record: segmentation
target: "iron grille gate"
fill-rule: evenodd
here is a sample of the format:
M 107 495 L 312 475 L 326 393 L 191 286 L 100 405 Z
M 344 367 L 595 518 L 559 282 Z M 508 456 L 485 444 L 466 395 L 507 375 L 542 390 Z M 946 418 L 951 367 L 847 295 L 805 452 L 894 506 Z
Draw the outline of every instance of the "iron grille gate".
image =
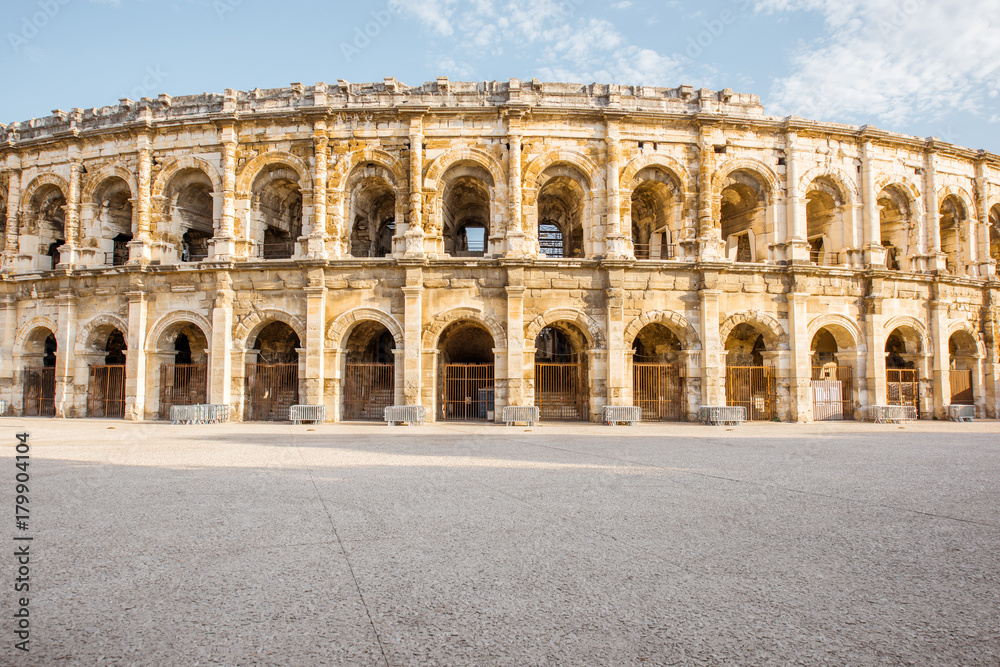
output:
M 23 388 L 23 416 L 55 416 L 55 367 L 44 367 L 42 368 L 26 369 L 24 373 Z
M 678 421 L 682 419 L 684 403 L 683 383 L 677 366 L 664 364 L 644 363 L 633 363 L 633 396 L 635 405 L 641 408 L 643 421 Z
M 298 403 L 299 392 L 298 371 L 298 363 L 280 363 L 276 364 L 247 364 L 245 381 L 246 399 L 246 421 L 289 421 L 289 408 Z
M 818 420 L 854 420 L 855 401 L 854 396 L 853 369 L 849 367 L 839 367 L 814 367 L 812 377 L 813 407 L 813 419 Z
M 386 364 L 366 363 L 364 364 L 346 364 L 346 379 L 344 391 L 344 420 L 384 421 L 384 408 L 394 404 L 394 364 Z
M 583 388 L 584 384 L 582 364 L 578 363 L 547 363 L 535 362 L 535 404 L 539 409 L 540 418 L 544 420 L 585 420 L 586 410 L 586 400 Z
M 170 418 L 170 408 L 174 405 L 194 405 L 207 403 L 207 365 L 177 364 L 162 364 L 160 379 L 161 384 L 159 410 L 159 418 L 165 420 Z
M 445 364 L 440 406 L 442 420 L 487 420 L 495 408 L 494 364 Z
M 966 369 L 950 370 L 950 386 L 952 395 L 951 404 L 960 405 L 974 405 L 974 399 L 972 381 L 972 370 Z
M 87 407 L 88 417 L 94 417 L 123 418 L 125 414 L 125 391 L 126 369 L 125 365 L 92 365 L 89 369 L 89 377 Z
M 919 418 L 919 382 L 916 369 L 887 369 L 886 373 L 887 389 L 887 401 L 888 405 L 913 406 Z
M 746 408 L 748 421 L 769 421 L 775 418 L 775 380 L 773 367 L 767 366 L 742 366 L 727 368 L 726 397 L 728 406 L 742 406 Z

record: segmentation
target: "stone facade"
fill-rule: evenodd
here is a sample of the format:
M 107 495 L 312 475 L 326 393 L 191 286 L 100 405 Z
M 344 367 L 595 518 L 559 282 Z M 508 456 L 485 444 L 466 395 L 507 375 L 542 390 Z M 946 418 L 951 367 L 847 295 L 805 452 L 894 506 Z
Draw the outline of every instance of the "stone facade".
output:
M 538 360 L 579 365 L 580 418 L 599 420 L 602 406 L 636 404 L 638 361 L 677 368 L 682 388 L 678 418 L 692 418 L 699 406 L 727 403 L 727 367 L 773 367 L 773 418 L 802 421 L 815 418 L 811 383 L 823 367 L 845 369 L 844 399 L 856 408 L 895 400 L 886 369 L 915 371 L 921 415 L 941 417 L 954 396 L 955 371 L 971 372 L 971 397 L 980 416 L 997 417 L 1000 222 L 1000 157 L 939 142 L 858 127 L 766 116 L 756 96 L 720 91 L 524 81 L 465 83 L 442 79 L 414 88 L 389 78 L 383 83 L 306 86 L 132 101 L 0 126 L 0 219 L 4 219 L 0 392 L 18 414 L 48 390 L 54 414 L 69 417 L 103 414 L 94 401 L 114 400 L 92 367 L 124 366 L 124 417 L 155 418 L 164 399 L 170 365 L 203 367 L 204 402 L 231 404 L 239 417 L 254 418 L 248 401 L 260 362 L 291 367 L 290 401 L 328 406 L 328 419 L 342 419 L 347 401 L 360 400 L 347 377 L 351 363 L 391 365 L 391 404 L 424 405 L 432 418 L 455 417 L 463 406 L 448 406 L 445 363 L 485 365 L 493 375 L 491 409 L 540 401 Z M 26 388 L 32 369 L 48 368 L 53 389 Z

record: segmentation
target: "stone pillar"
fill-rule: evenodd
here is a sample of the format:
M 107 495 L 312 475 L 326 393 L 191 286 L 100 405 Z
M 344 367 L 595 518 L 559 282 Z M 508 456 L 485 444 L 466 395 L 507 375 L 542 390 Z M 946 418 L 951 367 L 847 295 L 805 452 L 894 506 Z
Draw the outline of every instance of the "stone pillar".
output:
M 222 199 L 222 210 L 219 227 L 215 232 L 212 242 L 212 249 L 211 256 L 213 260 L 226 261 L 232 259 L 235 252 L 235 191 L 238 136 L 234 125 L 228 124 L 222 127 L 220 131 L 220 141 L 223 147 L 222 170 L 223 186 Z
M 507 404 L 515 406 L 525 405 L 524 386 L 524 306 L 523 308 L 525 290 L 522 267 L 508 267 L 507 304 L 507 369 L 508 387 Z
M 404 296 L 404 384 L 403 390 L 405 405 L 421 405 L 422 369 L 421 340 L 423 315 L 422 310 L 423 272 L 420 266 L 406 267 L 406 284 L 402 289 Z
M 882 313 L 882 292 L 883 286 L 881 277 L 871 281 L 869 294 L 865 297 L 865 313 L 863 325 L 867 342 L 868 354 L 866 368 L 867 393 L 869 405 L 885 405 L 887 401 L 885 347 L 887 334 L 884 330 L 884 317 Z M 861 406 L 863 410 L 868 406 Z
M 230 277 L 227 273 L 220 272 L 217 277 L 216 292 L 212 313 L 212 332 L 209 377 L 209 401 L 214 404 L 233 405 L 231 394 L 232 384 L 232 351 L 233 305 L 234 294 Z
M 631 234 L 626 235 L 621 231 L 620 216 L 621 203 L 620 198 L 620 154 L 619 131 L 619 116 L 606 116 L 606 138 L 607 162 L 606 166 L 607 184 L 607 216 L 605 244 L 605 255 L 609 260 L 625 259 L 633 257 L 629 240 Z
M 797 291 L 794 282 L 792 290 L 787 294 L 788 308 L 789 342 L 791 351 L 790 388 L 792 419 L 797 422 L 807 422 L 812 420 L 811 381 L 812 371 L 810 357 L 811 342 L 808 335 L 808 317 L 807 308 L 808 292 Z
M 506 237 L 506 257 L 523 257 L 526 253 L 525 235 L 522 225 L 522 185 L 521 166 L 522 152 L 521 148 L 522 140 L 522 120 L 520 112 L 511 112 L 509 117 L 508 138 L 509 147 L 508 156 L 508 193 L 509 207 Z
M 985 278 L 997 275 L 996 262 L 990 255 L 989 203 L 987 197 L 987 185 L 983 155 L 981 154 L 980 158 L 976 163 L 976 178 L 977 212 L 979 219 L 979 224 L 976 231 L 979 243 L 975 244 L 978 257 L 979 277 Z
M 712 178 L 715 167 L 715 156 L 710 127 L 702 125 L 699 130 L 698 217 L 698 251 L 697 260 L 716 262 L 723 259 L 725 242 L 713 216 L 713 203 Z
M 150 220 L 151 208 L 152 138 L 146 134 L 140 134 L 137 140 L 137 144 L 139 156 L 138 177 L 138 191 L 133 198 L 135 202 L 135 214 L 133 220 L 133 239 L 128 245 L 130 249 L 129 264 L 136 264 L 148 263 L 152 256 Z
M 126 397 L 125 416 L 127 420 L 140 421 L 145 418 L 146 377 L 146 354 L 145 350 L 148 313 L 148 301 L 144 286 L 141 282 L 135 281 L 130 286 L 130 290 L 127 295 L 129 301 L 126 364 Z
M 798 135 L 794 132 L 787 132 L 785 136 L 786 166 L 786 236 L 784 240 L 786 248 L 786 259 L 795 262 L 807 262 L 811 259 L 809 253 L 810 248 L 807 242 L 806 220 L 798 191 L 798 164 L 796 147 Z
M 317 121 L 314 126 L 314 158 L 315 162 L 313 187 L 314 211 L 314 220 L 307 239 L 304 240 L 306 247 L 306 257 L 310 259 L 328 259 L 326 244 L 327 214 L 327 195 L 328 163 L 329 155 L 327 129 L 325 121 Z
M 699 293 L 701 319 L 702 357 L 701 365 L 702 379 L 702 400 L 704 405 L 725 405 L 724 380 L 726 369 L 722 352 L 723 343 L 720 339 L 719 301 L 721 292 L 717 287 L 717 276 L 706 274 L 703 286 Z
M 83 168 L 79 158 L 79 146 L 70 146 L 71 161 L 70 168 L 69 191 L 67 195 L 67 202 L 65 207 L 64 226 L 64 245 L 59 247 L 59 267 L 70 267 L 76 264 L 76 252 L 77 244 L 81 237 L 80 220 L 81 184 Z
M 879 267 L 885 265 L 885 249 L 881 244 L 880 216 L 877 206 L 877 193 L 875 189 L 875 168 L 872 153 L 872 145 L 870 140 L 864 139 L 861 148 L 862 176 L 861 198 L 863 207 L 862 212 L 864 232 L 864 239 L 862 248 L 864 265 L 868 267 Z
M 72 289 L 64 289 L 59 292 L 56 298 L 58 313 L 58 323 L 55 380 L 55 411 L 57 417 L 67 417 L 84 416 L 75 414 L 75 377 L 76 367 L 75 348 L 76 342 L 77 296 Z
M 422 125 L 423 115 L 419 113 L 410 116 L 409 137 L 410 146 L 409 155 L 410 160 L 409 181 L 410 188 L 409 201 L 410 218 L 408 231 L 404 234 L 406 250 L 403 257 L 412 258 L 424 258 L 424 224 L 422 212 L 423 196 L 423 136 Z
M 949 339 L 947 331 L 948 325 L 948 295 L 940 293 L 941 285 L 936 282 L 932 287 L 932 296 L 929 304 L 930 316 L 930 333 L 932 349 L 925 351 L 931 354 L 932 370 L 933 401 L 932 406 L 934 415 L 939 419 L 947 419 L 947 407 L 951 400 L 950 375 L 950 360 Z
M 325 274 L 322 269 L 315 269 L 309 272 L 308 284 L 304 289 L 307 301 L 305 355 L 305 405 L 323 405 L 325 377 L 324 370 L 324 358 L 326 297 Z
M 1000 327 L 998 319 L 1000 315 L 1000 283 L 992 279 L 986 286 L 983 313 L 984 340 L 986 351 L 986 356 L 982 365 L 985 380 L 986 408 L 986 417 L 991 418 L 1000 418 L 1000 384 L 997 380 L 1000 376 Z
M 940 218 L 938 201 L 935 157 L 936 149 L 931 141 L 925 148 L 924 185 L 924 192 L 925 214 L 924 222 L 928 260 L 928 268 L 933 271 L 944 271 L 947 267 L 947 256 L 941 252 L 940 233 Z
M 608 379 L 607 404 L 613 406 L 626 404 L 623 402 L 627 389 L 624 338 L 624 291 L 622 287 L 624 280 L 624 268 L 609 268 L 608 277 L 609 287 L 605 290 L 606 300 L 608 367 Z
M 3 347 L 0 351 L 0 378 L 15 380 L 15 386 L 17 385 L 16 370 L 13 359 L 13 350 L 17 326 L 17 302 L 14 294 L 6 294 L 0 302 L 3 308 L 4 314 Z
M 4 256 L 4 268 L 9 269 L 13 268 L 16 257 L 19 253 L 19 226 L 20 218 L 19 214 L 21 185 L 21 172 L 19 168 L 11 170 L 8 182 L 8 198 L 6 204 L 6 226 Z M 8 166 L 13 161 L 19 166 L 19 162 L 15 156 L 8 159 Z

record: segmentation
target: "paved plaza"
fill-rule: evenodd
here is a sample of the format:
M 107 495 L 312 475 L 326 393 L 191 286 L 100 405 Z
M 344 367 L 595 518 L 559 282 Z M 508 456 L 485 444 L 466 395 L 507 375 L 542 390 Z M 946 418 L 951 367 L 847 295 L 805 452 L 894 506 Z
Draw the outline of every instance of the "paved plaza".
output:
M 0 664 L 49 665 L 718 665 L 993 665 L 1000 664 L 1000 423 L 834 424 L 748 424 L 734 428 L 675 424 L 616 427 L 582 424 L 508 428 L 490 425 L 440 424 L 426 426 L 241 424 L 190 426 L 112 421 L 1 419 L 0 502 L 10 520 L 3 551 L 14 551 L 15 432 L 30 435 L 31 641 L 29 654 L 14 650 L 14 591 L 3 587 Z M 15 559 L 0 559 L 0 578 L 14 579 Z

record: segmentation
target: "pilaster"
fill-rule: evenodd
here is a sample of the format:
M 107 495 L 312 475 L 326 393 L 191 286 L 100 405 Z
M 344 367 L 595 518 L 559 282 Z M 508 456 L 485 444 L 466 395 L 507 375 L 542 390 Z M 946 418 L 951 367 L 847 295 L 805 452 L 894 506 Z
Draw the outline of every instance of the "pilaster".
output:
M 327 220 L 327 189 L 329 150 L 328 145 L 327 126 L 325 121 L 317 121 L 314 125 L 314 153 L 313 206 L 314 214 L 311 226 L 304 239 L 300 239 L 300 244 L 304 245 L 305 257 L 311 259 L 325 259 L 329 256 L 326 242 Z
M 624 405 L 624 399 L 628 389 L 626 378 L 626 364 L 624 344 L 624 292 L 623 288 L 625 268 L 620 266 L 608 267 L 608 287 L 605 291 L 606 304 L 608 361 L 608 405 Z
M 73 289 L 61 289 L 56 298 L 58 312 L 57 333 L 57 344 L 55 380 L 55 412 L 57 417 L 66 417 L 83 416 L 75 414 L 75 393 L 76 349 L 77 295 Z
M 619 125 L 620 115 L 606 114 L 606 143 L 607 161 L 606 165 L 607 183 L 607 207 L 605 249 L 605 256 L 611 260 L 627 259 L 633 256 L 628 239 L 630 235 L 626 236 L 621 230 L 620 217 L 621 204 L 620 199 L 620 129 Z
M 137 192 L 134 197 L 135 205 L 135 213 L 133 221 L 133 239 L 128 245 L 130 250 L 129 257 L 129 264 L 144 264 L 149 262 L 152 256 L 150 221 L 151 195 L 152 145 L 152 139 L 150 135 L 144 133 L 137 136 L 137 147 L 139 158 Z
M 946 296 L 939 293 L 941 286 L 938 282 L 932 286 L 932 296 L 929 303 L 930 317 L 930 334 L 932 350 L 927 351 L 932 354 L 932 375 L 933 397 L 932 409 L 935 416 L 939 419 L 947 419 L 947 405 L 951 403 L 949 338 L 947 333 L 948 323 L 948 306 Z
M 229 274 L 221 271 L 216 278 L 216 294 L 211 315 L 212 326 L 209 385 L 210 403 L 232 405 L 231 397 L 232 379 L 232 358 L 233 300 L 235 295 Z
M 811 407 L 811 368 L 810 353 L 811 342 L 808 335 L 807 293 L 800 290 L 793 280 L 792 289 L 787 295 L 788 307 L 789 342 L 791 351 L 790 393 L 792 414 L 792 419 L 797 422 L 807 422 L 812 420 Z
M 59 247 L 59 267 L 71 267 L 76 264 L 76 249 L 81 236 L 80 219 L 81 186 L 83 167 L 79 157 L 79 146 L 71 145 L 69 150 L 71 162 L 70 167 L 69 192 L 67 194 L 64 219 L 64 244 Z
M 130 290 L 127 295 L 129 301 L 126 361 L 126 395 L 125 416 L 127 420 L 140 421 L 145 419 L 146 375 L 146 332 L 148 316 L 148 297 L 141 277 L 135 275 L 130 283 Z
M 325 274 L 321 268 L 309 271 L 308 284 L 304 289 L 307 304 L 306 319 L 305 372 L 305 405 L 323 405 L 325 377 L 324 370 L 324 358 L 326 295 Z
M 15 378 L 15 370 L 13 358 L 13 351 L 17 327 L 17 302 L 14 294 L 6 294 L 0 302 L 3 308 L 4 314 L 3 347 L 0 351 L 0 378 L 9 379 Z
M 865 337 L 868 343 L 868 353 L 866 369 L 866 376 L 869 405 L 885 405 L 887 401 L 886 374 L 886 357 L 885 353 L 886 337 L 884 330 L 885 319 L 882 313 L 883 298 L 882 294 L 883 286 L 881 278 L 876 278 L 871 280 L 868 294 L 865 298 L 865 310 L 864 325 Z
M 409 161 L 410 165 L 409 176 L 409 227 L 404 236 L 406 249 L 404 254 L 405 258 L 421 258 L 425 256 L 422 206 L 423 206 L 423 112 L 412 113 L 409 118 Z
M 725 365 L 722 357 L 720 335 L 719 303 L 721 292 L 717 287 L 717 274 L 706 273 L 702 289 L 698 291 L 701 317 L 700 323 L 702 343 L 702 358 L 701 362 L 702 382 L 702 400 L 704 405 L 725 405 L 725 398 L 723 380 L 725 372 Z
M 786 173 L 786 236 L 784 240 L 786 245 L 786 259 L 795 262 L 806 262 L 810 261 L 809 248 L 806 238 L 807 233 L 804 213 L 798 191 L 798 174 L 797 133 L 790 131 L 785 133 Z
M 525 234 L 522 225 L 522 192 L 521 188 L 522 132 L 522 112 L 518 110 L 511 110 L 508 117 L 508 196 L 509 206 L 506 239 L 506 257 L 523 257 L 526 253 Z
M 524 306 L 523 308 L 525 290 L 523 274 L 523 267 L 508 267 L 507 276 L 508 284 L 506 288 L 507 300 L 507 369 L 508 387 L 507 404 L 515 406 L 525 405 L 524 386 Z
M 880 217 L 877 206 L 877 193 L 875 189 L 875 180 L 871 141 L 865 137 L 861 145 L 862 179 L 862 214 L 864 230 L 863 256 L 862 260 L 865 266 L 872 267 L 884 267 L 886 250 L 881 241 Z
M 978 277 L 986 278 L 997 275 L 997 262 L 990 255 L 989 203 L 987 197 L 987 183 L 985 172 L 984 156 L 982 151 L 980 157 L 976 162 L 976 198 L 977 214 L 979 221 L 976 232 L 978 242 L 976 246 L 978 261 Z
M 6 271 L 14 267 L 15 259 L 19 252 L 18 239 L 20 218 L 19 214 L 20 204 L 21 182 L 20 159 L 16 156 L 8 156 L 8 166 L 17 165 L 9 174 L 6 208 L 6 221 L 4 257 L 3 267 Z
M 220 127 L 219 140 L 223 147 L 222 164 L 222 210 L 218 228 L 215 232 L 212 242 L 211 259 L 218 261 L 227 261 L 232 259 L 235 252 L 235 240 L 234 236 L 235 220 L 235 191 L 238 136 L 234 124 L 230 122 Z
M 940 215 L 937 190 L 936 165 L 935 157 L 937 149 L 932 140 L 925 145 L 924 168 L 924 202 L 925 206 L 924 227 L 928 260 L 928 268 L 932 271 L 943 271 L 947 269 L 947 257 L 941 250 L 940 227 Z
M 422 369 L 421 347 L 422 319 L 423 269 L 419 266 L 407 266 L 406 271 L 406 282 L 402 289 L 404 297 L 404 384 L 403 389 L 405 405 L 421 405 Z

